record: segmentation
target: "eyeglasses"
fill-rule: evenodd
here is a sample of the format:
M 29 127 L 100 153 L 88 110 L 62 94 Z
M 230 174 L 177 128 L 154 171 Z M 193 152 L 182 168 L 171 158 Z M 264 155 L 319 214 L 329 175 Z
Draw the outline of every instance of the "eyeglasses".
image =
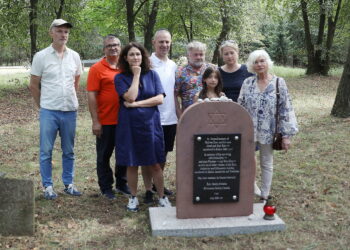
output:
M 106 47 L 104 48 L 112 49 L 110 48 L 116 47 L 120 47 L 120 44 L 109 44 L 104 46 Z

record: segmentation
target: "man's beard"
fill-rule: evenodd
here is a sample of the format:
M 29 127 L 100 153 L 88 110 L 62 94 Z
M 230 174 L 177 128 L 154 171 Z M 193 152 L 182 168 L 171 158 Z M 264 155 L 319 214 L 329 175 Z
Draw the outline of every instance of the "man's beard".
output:
M 191 62 L 190 65 L 196 68 L 200 68 L 204 63 L 204 61 L 200 61 L 202 62 Z

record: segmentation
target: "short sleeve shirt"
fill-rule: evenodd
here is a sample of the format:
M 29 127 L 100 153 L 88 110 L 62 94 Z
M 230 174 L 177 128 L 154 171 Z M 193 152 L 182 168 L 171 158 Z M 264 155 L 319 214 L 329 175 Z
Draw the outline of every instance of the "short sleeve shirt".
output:
M 158 73 L 163 88 L 165 92 L 165 96 L 163 104 L 157 106 L 160 112 L 161 122 L 162 125 L 172 125 L 177 123 L 177 118 L 176 113 L 174 96 L 175 76 L 175 72 L 177 68 L 175 62 L 169 59 L 165 61 L 160 60 L 153 52 L 150 58 L 152 65 L 152 69 Z
M 63 59 L 59 58 L 55 50 L 51 45 L 35 54 L 31 69 L 31 74 L 37 76 L 41 76 L 41 84 L 40 107 L 51 110 L 68 111 L 76 111 L 78 108 L 78 101 L 75 88 L 75 77 L 82 74 L 82 64 L 78 53 L 68 48 L 65 49 Z
M 183 66 L 179 66 L 176 72 L 175 83 L 175 93 L 181 97 L 182 104 L 182 110 L 184 110 L 193 103 L 193 98 L 197 92 L 201 91 L 202 87 L 202 76 L 205 70 L 209 67 L 217 68 L 216 66 L 208 63 L 204 63 L 199 69 L 195 69 L 190 65 Z
M 105 57 L 95 64 L 90 68 L 87 80 L 87 91 L 92 91 L 97 92 L 97 111 L 99 122 L 103 125 L 112 125 L 117 124 L 118 115 L 119 107 L 119 97 L 115 89 L 114 83 L 114 79 L 116 74 L 120 73 L 119 69 L 115 69 L 111 68 Z

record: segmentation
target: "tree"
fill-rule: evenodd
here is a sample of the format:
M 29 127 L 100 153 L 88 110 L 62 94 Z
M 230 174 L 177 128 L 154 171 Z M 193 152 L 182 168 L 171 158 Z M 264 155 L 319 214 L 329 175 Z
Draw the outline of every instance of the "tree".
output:
M 34 56 L 37 51 L 37 14 L 38 4 L 38 0 L 30 0 L 29 22 L 30 38 L 31 43 L 30 58 L 30 62 L 32 62 Z
M 342 0 L 318 0 L 318 5 L 319 11 L 318 16 L 319 20 L 318 31 L 316 42 L 313 42 L 311 28 L 309 11 L 308 7 L 309 1 L 304 0 L 300 0 L 302 16 L 304 25 L 305 38 L 305 42 L 307 50 L 307 55 L 308 61 L 306 74 L 318 74 L 327 75 L 330 68 L 330 51 L 332 47 L 333 43 L 334 36 L 340 12 L 342 5 Z M 325 38 L 325 32 L 327 33 Z
M 336 96 L 334 104 L 331 113 L 333 116 L 345 118 L 350 116 L 350 39 L 349 42 L 347 57 L 346 64 L 345 62 L 343 73 L 338 87 Z
M 221 32 L 216 40 L 216 44 L 213 56 L 212 63 L 217 64 L 219 60 L 219 48 L 221 43 L 226 39 L 227 39 L 232 27 L 232 19 L 230 15 L 229 8 L 230 10 L 229 1 L 227 0 L 220 0 L 219 5 L 220 13 L 222 24 Z
M 59 0 L 59 5 L 58 10 L 55 10 L 56 15 L 56 19 L 61 19 L 62 16 L 65 3 L 65 0 Z
M 128 32 L 129 38 L 129 42 L 134 41 L 136 41 L 135 28 L 135 23 L 136 15 L 138 14 L 142 7 L 148 0 L 145 0 L 141 1 L 139 5 L 135 11 L 134 10 L 135 4 L 135 0 L 125 0 L 126 5 L 127 19 Z
M 148 1 L 144 7 L 144 20 L 143 24 L 144 30 L 144 45 L 147 50 L 150 51 L 152 50 L 152 39 L 156 22 L 157 15 L 159 6 L 159 0 L 153 0 L 150 8 L 150 2 Z

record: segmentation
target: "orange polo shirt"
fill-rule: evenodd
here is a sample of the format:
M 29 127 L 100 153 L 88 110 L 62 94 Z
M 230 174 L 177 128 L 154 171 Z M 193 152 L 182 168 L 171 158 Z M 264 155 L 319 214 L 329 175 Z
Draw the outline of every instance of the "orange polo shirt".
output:
M 103 125 L 112 125 L 117 124 L 119 108 L 119 97 L 115 89 L 114 80 L 115 75 L 120 73 L 119 69 L 112 69 L 109 65 L 105 57 L 91 67 L 88 74 L 87 85 L 87 91 L 94 91 L 98 92 L 97 97 L 97 109 L 99 122 Z

